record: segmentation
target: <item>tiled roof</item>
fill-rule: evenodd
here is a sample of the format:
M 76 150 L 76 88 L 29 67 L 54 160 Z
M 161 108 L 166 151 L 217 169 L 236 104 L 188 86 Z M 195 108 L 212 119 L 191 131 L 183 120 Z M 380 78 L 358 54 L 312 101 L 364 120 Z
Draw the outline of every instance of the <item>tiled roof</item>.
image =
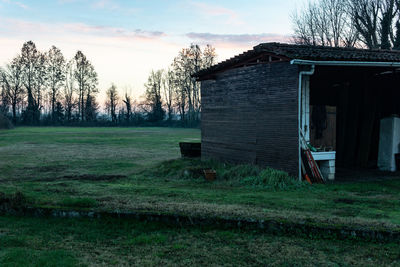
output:
M 256 46 L 252 49 L 234 57 L 217 64 L 207 69 L 201 70 L 193 76 L 200 77 L 198 78 L 218 72 L 256 57 L 265 53 L 271 54 L 280 57 L 290 59 L 314 60 L 319 61 L 354 61 L 377 62 L 400 62 L 400 51 L 390 50 L 373 50 L 350 48 L 339 48 L 318 46 L 300 45 L 277 43 L 263 43 Z

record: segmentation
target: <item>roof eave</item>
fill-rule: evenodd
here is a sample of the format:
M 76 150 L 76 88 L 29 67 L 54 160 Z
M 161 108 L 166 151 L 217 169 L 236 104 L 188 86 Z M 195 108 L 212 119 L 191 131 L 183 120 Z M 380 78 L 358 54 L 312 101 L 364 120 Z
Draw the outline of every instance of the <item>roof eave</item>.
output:
M 384 62 L 362 61 L 324 61 L 310 60 L 294 59 L 290 61 L 290 63 L 296 65 L 313 65 L 318 66 L 316 65 L 325 66 L 346 66 L 377 67 L 390 67 L 399 68 L 400 66 L 400 62 Z

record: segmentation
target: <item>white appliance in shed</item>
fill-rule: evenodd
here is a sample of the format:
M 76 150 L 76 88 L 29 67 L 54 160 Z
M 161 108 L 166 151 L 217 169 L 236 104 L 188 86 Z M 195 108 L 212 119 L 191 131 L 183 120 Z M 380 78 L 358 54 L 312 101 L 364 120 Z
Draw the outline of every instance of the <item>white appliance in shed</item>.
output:
M 392 117 L 381 119 L 380 132 L 379 151 L 378 158 L 378 168 L 383 171 L 390 171 L 394 172 L 396 169 L 395 154 L 400 153 L 400 118 L 396 116 L 392 116 Z

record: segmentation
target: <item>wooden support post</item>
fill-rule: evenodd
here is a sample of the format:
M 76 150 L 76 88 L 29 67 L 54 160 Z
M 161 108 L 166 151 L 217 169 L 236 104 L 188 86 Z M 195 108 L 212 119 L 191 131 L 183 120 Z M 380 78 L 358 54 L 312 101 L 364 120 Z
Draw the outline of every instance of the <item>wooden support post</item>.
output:
M 361 113 L 362 115 L 360 129 L 359 144 L 357 158 L 357 162 L 359 166 L 366 167 L 368 163 L 370 152 L 371 144 L 371 140 L 373 132 L 374 120 L 377 106 L 376 95 L 373 87 L 368 84 L 372 81 L 369 81 L 365 74 L 364 79 L 364 87 L 363 102 L 361 107 L 362 111 Z
M 337 125 L 336 129 L 337 133 L 336 137 L 337 155 L 337 165 L 342 166 L 344 165 L 345 158 L 346 152 L 345 153 L 346 141 L 346 133 L 347 117 L 349 101 L 349 84 L 345 82 L 339 92 L 337 107 Z
M 360 99 L 359 101 L 361 91 L 360 89 L 360 85 L 352 83 L 349 92 L 349 99 L 347 116 L 345 141 L 345 145 L 344 149 L 345 153 L 344 157 L 345 161 L 345 166 L 353 166 L 356 161 L 358 141 L 359 118 L 360 108 Z

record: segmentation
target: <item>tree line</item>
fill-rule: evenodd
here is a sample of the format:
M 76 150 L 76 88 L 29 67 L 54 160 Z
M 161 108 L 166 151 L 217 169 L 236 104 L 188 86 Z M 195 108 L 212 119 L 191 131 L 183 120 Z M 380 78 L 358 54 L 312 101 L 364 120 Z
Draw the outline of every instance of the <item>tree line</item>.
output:
M 13 124 L 39 125 L 43 121 L 54 123 L 77 121 L 95 121 L 99 107 L 96 101 L 96 95 L 98 92 L 98 83 L 97 74 L 92 64 L 82 52 L 78 50 L 73 58 L 67 61 L 59 48 L 52 46 L 48 51 L 44 52 L 39 51 L 34 42 L 30 41 L 23 44 L 20 54 L 13 58 L 9 64 L 4 68 L 0 68 L 0 84 L 1 88 L 0 101 L 0 111 L 7 116 L 10 112 Z
M 200 123 L 201 101 L 200 85 L 192 75 L 202 69 L 209 67 L 215 63 L 216 57 L 215 48 L 209 45 L 205 46 L 203 50 L 199 45 L 193 44 L 181 50 L 167 69 L 152 70 L 148 76 L 148 80 L 144 85 L 145 90 L 144 100 L 136 103 L 136 109 L 140 110 L 141 114 L 145 114 L 145 121 L 152 123 L 161 123 L 186 126 L 196 126 Z M 107 112 L 113 123 L 118 124 L 121 119 L 128 118 L 133 114 L 132 109 L 132 105 L 130 97 L 126 94 L 123 97 L 119 96 L 118 91 L 113 84 L 107 91 L 107 99 L 106 104 Z
M 23 44 L 20 54 L 16 56 L 4 67 L 0 69 L 0 113 L 8 117 L 14 124 L 33 125 L 136 125 L 148 123 L 162 123 L 169 125 L 195 126 L 199 124 L 201 107 L 199 83 L 191 76 L 196 72 L 213 64 L 216 58 L 215 50 L 212 46 L 208 45 L 203 49 L 194 44 L 180 51 L 168 69 L 154 70 L 149 74 L 148 81 L 144 84 L 145 94 L 142 100 L 134 100 L 127 91 L 121 96 L 117 87 L 113 84 L 107 89 L 103 112 L 97 100 L 99 91 L 98 84 L 98 75 L 93 65 L 81 51 L 77 51 L 72 59 L 66 60 L 59 48 L 53 46 L 46 52 L 39 51 L 34 42 L 29 41 Z
M 294 42 L 301 44 L 340 47 L 354 47 L 374 49 L 393 49 L 400 50 L 400 0 L 321 0 L 317 1 L 311 1 L 304 7 L 300 10 L 295 11 L 292 16 L 292 21 L 294 32 Z

